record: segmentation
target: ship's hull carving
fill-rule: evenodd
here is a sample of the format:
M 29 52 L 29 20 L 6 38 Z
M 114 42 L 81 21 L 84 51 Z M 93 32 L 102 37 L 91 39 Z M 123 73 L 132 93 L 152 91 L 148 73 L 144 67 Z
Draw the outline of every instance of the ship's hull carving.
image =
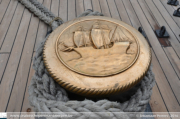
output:
M 104 56 L 116 54 L 120 55 L 121 54 L 127 54 L 127 49 L 128 49 L 130 45 L 129 42 L 121 42 L 114 44 L 113 47 L 112 47 L 108 49 L 96 49 L 92 47 L 88 47 L 74 48 L 75 51 L 81 55 L 81 58 L 94 57 Z
M 50 76 L 59 84 L 65 89 L 76 94 L 86 96 L 94 96 L 92 97 L 106 96 L 121 92 L 128 90 L 142 80 L 148 70 L 151 62 L 151 50 L 146 39 L 135 29 L 127 24 L 121 21 L 107 17 L 101 16 L 88 16 L 86 17 L 81 17 L 65 23 L 57 28 L 50 34 L 44 45 L 43 52 L 43 58 L 45 66 Z

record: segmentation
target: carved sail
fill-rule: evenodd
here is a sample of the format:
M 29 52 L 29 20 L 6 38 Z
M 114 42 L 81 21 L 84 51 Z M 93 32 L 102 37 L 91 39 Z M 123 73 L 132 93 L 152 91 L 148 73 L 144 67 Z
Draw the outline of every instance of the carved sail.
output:
M 117 31 L 116 35 L 115 33 L 112 40 L 115 42 L 119 42 L 121 38 L 120 36 L 121 36 Z
M 76 31 L 74 34 L 74 42 L 77 47 L 84 46 L 88 45 L 86 44 L 91 44 L 92 43 L 89 37 L 90 33 L 90 31 Z
M 91 34 L 92 40 L 93 42 L 97 49 L 98 48 L 99 49 L 101 47 L 105 45 L 110 44 L 110 41 L 109 36 L 110 30 L 106 30 L 96 29 L 92 29 Z
M 121 27 L 117 27 L 114 32 L 114 33 L 112 37 L 113 37 L 112 40 L 114 42 L 123 42 L 128 40 L 128 37 L 124 34 L 124 30 L 123 32 Z

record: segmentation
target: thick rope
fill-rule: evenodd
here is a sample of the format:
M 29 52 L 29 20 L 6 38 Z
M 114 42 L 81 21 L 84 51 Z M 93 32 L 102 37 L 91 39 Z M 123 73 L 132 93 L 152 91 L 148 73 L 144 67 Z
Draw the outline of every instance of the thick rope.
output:
M 151 67 L 145 76 L 141 81 L 141 82 L 131 89 L 124 94 L 120 94 L 116 97 L 117 101 L 109 101 L 115 99 L 110 98 L 107 100 L 100 100 L 94 103 L 92 100 L 74 101 L 69 99 L 66 91 L 58 84 L 53 80 L 47 71 L 44 65 L 43 60 L 43 54 L 42 56 L 44 43 L 48 37 L 48 35 L 40 45 L 37 50 L 34 59 L 33 67 L 35 71 L 35 73 L 31 81 L 31 85 L 29 87 L 29 98 L 30 104 L 34 107 L 34 111 L 39 112 L 73 112 L 73 119 L 85 119 L 90 116 L 91 118 L 100 119 L 104 119 L 108 118 L 113 119 L 127 119 L 130 117 L 122 112 L 142 112 L 145 110 L 146 106 L 150 99 L 152 93 L 152 89 L 155 83 L 155 79 Z M 42 20 L 46 23 L 49 24 L 55 17 L 47 8 L 43 7 L 40 3 L 35 0 L 18 0 L 40 18 Z M 86 11 L 79 16 L 79 17 L 92 15 L 97 16 L 103 16 L 103 14 L 98 12 L 94 12 L 91 10 L 86 10 Z M 62 23 L 61 19 L 60 21 L 54 21 L 51 26 L 53 30 Z M 127 95 L 131 97 L 128 99 L 124 99 L 123 98 Z M 88 112 L 91 114 L 83 113 L 80 112 Z M 121 101 L 122 99 L 125 101 Z M 104 113 L 97 113 L 102 112 Z M 123 113 L 116 113 L 121 112 Z
M 51 21 L 55 18 L 55 15 L 50 11 L 46 8 L 40 3 L 36 0 L 17 0 L 19 1 L 27 8 L 38 17 L 43 21 L 48 24 L 52 22 Z M 51 26 L 53 30 L 63 23 L 63 21 L 59 19 L 55 21 L 51 24 Z

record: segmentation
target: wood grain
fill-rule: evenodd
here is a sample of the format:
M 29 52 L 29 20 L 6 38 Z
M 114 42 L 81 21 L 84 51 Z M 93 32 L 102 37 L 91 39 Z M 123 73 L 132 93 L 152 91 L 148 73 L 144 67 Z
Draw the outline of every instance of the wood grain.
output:
M 99 0 L 100 2 L 101 9 L 103 14 L 105 15 L 103 16 L 111 17 L 111 14 L 110 14 L 108 5 L 106 0 Z
M 64 22 L 66 22 L 68 18 L 68 5 L 67 0 L 60 0 L 60 4 L 59 13 L 59 17 L 61 17 Z
M 82 0 L 76 0 L 76 13 L 78 17 L 81 13 L 82 14 L 83 11 L 84 13 L 84 1 Z
M 56 16 L 59 16 L 59 0 L 52 0 L 51 8 L 51 12 Z
M 96 11 L 101 12 L 101 8 L 100 5 L 99 0 L 92 0 L 92 3 L 93 11 Z
M 115 4 L 114 0 L 107 0 L 107 1 L 111 15 L 112 18 L 119 19 L 120 21 L 120 17 L 119 14 L 117 10 L 116 4 Z
M 68 0 L 68 21 L 74 19 L 75 19 L 76 15 L 75 6 L 75 0 Z
M 84 6 L 85 10 L 90 9 L 92 10 L 92 4 L 91 0 L 84 0 Z

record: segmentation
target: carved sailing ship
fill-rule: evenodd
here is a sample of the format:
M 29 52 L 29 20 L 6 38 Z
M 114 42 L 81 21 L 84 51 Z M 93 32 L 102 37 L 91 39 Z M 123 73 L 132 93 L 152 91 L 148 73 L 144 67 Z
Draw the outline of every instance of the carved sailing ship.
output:
M 151 59 L 151 55 L 150 50 L 146 41 L 140 33 L 130 26 L 120 21 L 113 19 L 105 17 L 93 16 L 88 17 L 82 17 L 78 18 L 59 27 L 51 33 L 44 45 L 43 56 L 44 63 L 47 69 L 57 83 L 59 83 L 61 86 L 70 91 L 81 95 L 94 96 L 107 95 L 118 92 L 127 90 L 139 82 L 147 71 L 149 67 Z M 79 25 L 82 28 L 78 29 Z M 95 23 L 100 22 L 97 24 Z
M 76 47 L 69 47 L 64 44 L 65 47 L 68 47 L 61 51 L 70 51 L 74 50 L 75 51 L 82 56 L 81 57 L 81 58 L 90 57 L 106 56 L 112 54 L 126 54 L 128 49 L 130 46 L 130 42 L 126 40 L 125 36 L 122 36 L 121 32 L 117 33 L 118 26 L 117 28 L 117 25 L 110 40 L 110 31 L 106 25 L 102 25 L 96 24 L 98 25 L 93 25 L 93 27 L 91 31 L 85 31 L 81 26 L 79 30 L 74 32 L 74 40 L 73 40 Z

